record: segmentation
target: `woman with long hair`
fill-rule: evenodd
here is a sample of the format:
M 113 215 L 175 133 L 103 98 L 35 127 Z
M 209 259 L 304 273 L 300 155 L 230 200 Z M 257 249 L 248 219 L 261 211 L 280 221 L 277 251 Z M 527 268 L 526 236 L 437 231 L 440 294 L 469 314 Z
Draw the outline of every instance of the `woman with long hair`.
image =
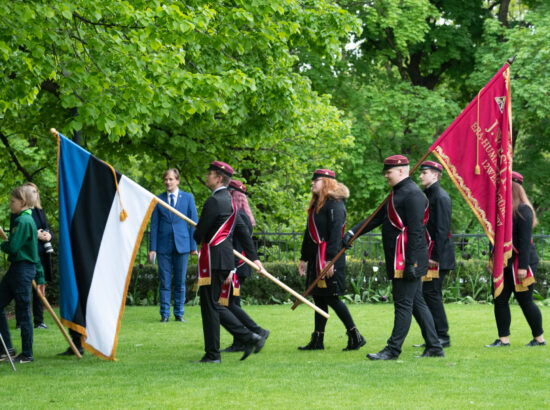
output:
M 311 185 L 312 196 L 308 211 L 308 220 L 302 243 L 301 258 L 299 265 L 299 274 L 307 277 L 306 288 L 315 280 L 324 267 L 341 250 L 346 217 L 345 199 L 349 197 L 349 191 L 347 187 L 336 180 L 334 171 L 326 169 L 319 169 L 314 172 Z M 339 298 L 345 291 L 345 258 L 341 257 L 328 271 L 323 279 L 319 281 L 311 293 L 316 305 L 324 311 L 328 311 L 329 306 L 334 310 L 346 328 L 348 339 L 348 345 L 342 350 L 356 350 L 366 344 L 365 340 L 358 331 L 347 307 Z M 315 327 L 309 344 L 298 348 L 302 350 L 324 350 L 324 335 L 327 319 L 315 312 Z
M 518 302 L 531 329 L 533 338 L 526 346 L 540 346 L 546 344 L 543 336 L 542 317 L 540 310 L 533 300 L 534 278 L 538 263 L 538 258 L 532 239 L 532 229 L 537 223 L 536 213 L 527 196 L 523 187 L 523 176 L 517 172 L 512 172 L 513 235 L 513 253 L 504 272 L 504 279 L 502 292 L 494 301 L 494 309 L 499 338 L 485 347 L 506 347 L 511 345 L 509 340 L 511 317 L 509 305 L 509 300 L 512 293 Z

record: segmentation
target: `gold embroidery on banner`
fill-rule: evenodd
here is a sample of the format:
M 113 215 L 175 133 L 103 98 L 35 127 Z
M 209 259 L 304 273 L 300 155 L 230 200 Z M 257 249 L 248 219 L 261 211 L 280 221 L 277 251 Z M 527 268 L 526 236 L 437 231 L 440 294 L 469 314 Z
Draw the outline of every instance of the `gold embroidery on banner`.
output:
M 447 155 L 442 151 L 444 150 L 439 145 L 435 149 L 434 153 L 445 167 L 449 175 L 470 207 L 482 225 L 492 244 L 494 244 L 494 231 L 492 226 L 488 220 L 485 212 L 479 205 L 478 201 L 472 194 L 470 189 L 465 184 L 463 179 L 459 174 Z

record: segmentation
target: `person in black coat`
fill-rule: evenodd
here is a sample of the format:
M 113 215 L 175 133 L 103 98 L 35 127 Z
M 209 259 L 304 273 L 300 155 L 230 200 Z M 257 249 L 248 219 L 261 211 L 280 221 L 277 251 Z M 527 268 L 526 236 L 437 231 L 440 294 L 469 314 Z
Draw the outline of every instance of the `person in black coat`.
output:
M 219 303 L 223 283 L 229 285 L 231 280 L 229 273 L 236 267 L 233 252 L 233 235 L 237 235 L 246 254 L 260 269 L 264 268 L 259 260 L 248 230 L 242 218 L 238 216 L 236 208 L 227 189 L 233 170 L 229 165 L 220 161 L 214 161 L 209 167 L 205 184 L 212 190 L 212 194 L 204 204 L 194 234 L 195 241 L 202 244 L 199 256 L 199 277 L 198 281 L 205 347 L 205 355 L 197 362 L 206 363 L 221 363 L 221 358 L 219 349 L 220 341 L 220 324 L 242 343 L 245 347 L 244 353 L 241 360 L 245 359 L 253 352 L 258 353 L 265 343 L 265 338 L 252 332 L 243 325 L 227 307 Z
M 370 360 L 386 360 L 397 359 L 401 352 L 402 345 L 410 327 L 413 314 L 423 330 L 426 346 L 421 357 L 444 357 L 443 349 L 436 333 L 432 316 L 422 296 L 422 284 L 421 279 L 428 271 L 428 250 L 425 232 L 425 224 L 428 214 L 428 205 L 426 197 L 409 176 L 409 166 L 408 159 L 401 155 L 394 155 L 384 159 L 384 176 L 392 189 L 387 203 L 377 214 L 361 233 L 366 233 L 382 224 L 382 237 L 388 278 L 392 280 L 392 290 L 395 311 L 394 326 L 386 347 L 378 353 L 366 355 Z M 343 241 L 345 246 L 349 246 L 351 239 L 364 223 L 360 222 L 344 235 Z
M 44 270 L 45 278 L 46 282 L 50 282 L 53 280 L 51 255 L 53 252 L 53 248 L 51 242 L 53 235 L 50 231 L 44 210 L 42 209 L 38 187 L 33 182 L 27 182 L 23 185 L 30 187 L 36 196 L 36 201 L 35 205 L 32 209 L 32 217 L 37 227 L 38 249 L 41 264 Z M 34 329 L 47 329 L 48 327 L 44 322 L 44 314 L 43 316 L 44 307 L 40 298 L 36 292 L 32 290 L 32 309 L 34 325 Z M 10 231 L 13 227 L 16 215 L 12 214 L 10 220 Z M 44 296 L 46 284 L 37 286 Z
M 513 252 L 503 273 L 504 277 L 502 292 L 494 299 L 494 310 L 499 338 L 485 347 L 506 347 L 511 345 L 509 340 L 511 317 L 509 305 L 509 300 L 512 293 L 519 304 L 532 332 L 533 338 L 526 346 L 539 346 L 546 345 L 543 333 L 542 316 L 539 307 L 534 303 L 533 296 L 535 275 L 538 264 L 538 258 L 532 239 L 532 229 L 537 223 L 536 214 L 523 188 L 523 176 L 517 172 L 512 172 L 513 237 Z
M 232 287 L 229 294 L 228 308 L 248 329 L 266 339 L 269 335 L 270 331 L 261 327 L 241 308 L 241 297 L 243 285 L 246 279 L 252 276 L 251 267 L 239 258 L 235 257 L 236 268 L 231 274 L 237 277 L 231 276 Z M 246 192 L 246 186 L 241 182 L 233 178 L 229 183 L 228 190 L 238 209 L 238 214 L 246 224 L 250 236 L 252 236 L 255 221 L 248 202 Z M 237 338 L 234 338 L 233 343 L 221 352 L 239 352 L 244 351 L 245 347 Z M 236 234 L 233 237 L 233 248 L 242 254 L 243 248 Z
M 423 285 L 423 296 L 433 317 L 436 331 L 443 347 L 450 347 L 449 327 L 442 298 L 442 284 L 448 272 L 456 268 L 455 251 L 451 236 L 452 201 L 449 195 L 440 185 L 439 181 L 443 171 L 442 165 L 433 161 L 424 161 L 420 167 L 420 181 L 429 202 L 429 216 L 426 227 L 429 241 L 429 269 L 428 274 L 422 277 Z
M 321 272 L 326 264 L 340 251 L 342 245 L 341 241 L 346 219 L 345 199 L 349 197 L 349 191 L 347 187 L 336 181 L 334 172 L 326 169 L 319 169 L 314 172 L 311 185 L 312 197 L 308 211 L 308 218 L 302 244 L 299 268 L 299 274 L 306 277 L 306 288 L 314 281 Z M 359 332 L 346 305 L 339 298 L 345 291 L 345 257 L 340 257 L 311 292 L 315 303 L 319 308 L 327 312 L 329 306 L 334 310 L 346 328 L 348 339 L 347 347 L 342 350 L 356 350 L 366 344 L 365 340 Z M 307 345 L 299 347 L 300 350 L 324 350 L 324 335 L 327 319 L 316 312 L 314 318 L 315 326 L 310 341 Z

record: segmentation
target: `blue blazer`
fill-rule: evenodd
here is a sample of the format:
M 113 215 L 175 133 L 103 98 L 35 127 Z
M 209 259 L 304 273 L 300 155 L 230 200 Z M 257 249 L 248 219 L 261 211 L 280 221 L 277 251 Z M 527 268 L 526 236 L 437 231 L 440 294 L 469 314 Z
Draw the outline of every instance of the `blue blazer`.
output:
M 171 247 L 168 242 L 173 234 L 175 246 L 178 253 L 188 253 L 197 249 L 195 240 L 193 239 L 194 227 L 190 225 L 185 221 L 162 206 L 157 204 L 152 214 L 151 219 L 150 250 L 162 253 L 170 251 Z M 189 193 L 179 190 L 175 208 L 180 212 L 195 222 L 199 220 L 193 195 Z M 161 200 L 169 204 L 167 191 L 157 196 Z

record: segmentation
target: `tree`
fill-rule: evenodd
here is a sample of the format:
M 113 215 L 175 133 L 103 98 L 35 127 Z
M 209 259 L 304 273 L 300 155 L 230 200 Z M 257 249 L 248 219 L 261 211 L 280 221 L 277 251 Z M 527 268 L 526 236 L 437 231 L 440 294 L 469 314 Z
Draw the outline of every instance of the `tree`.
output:
M 300 58 L 293 52 L 297 47 L 325 57 L 331 62 L 338 58 L 338 49 L 350 32 L 359 30 L 358 20 L 329 0 L 295 0 L 174 1 L 62 1 L 23 2 L 3 2 L 0 7 L 3 18 L 0 36 L 0 58 L 3 75 L 0 81 L 0 153 L 10 160 L 0 174 L 0 185 L 5 189 L 25 180 L 32 180 L 39 185 L 50 210 L 55 202 L 55 143 L 47 131 L 51 126 L 80 141 L 85 148 L 153 191 L 160 189 L 162 170 L 175 165 L 182 170 L 183 188 L 196 194 L 199 205 L 209 193 L 201 185 L 207 164 L 214 159 L 227 161 L 237 168 L 236 175 L 251 185 L 252 200 L 262 211 L 258 221 L 273 224 L 304 219 L 295 212 L 304 208 L 307 196 L 303 181 L 312 171 L 311 165 L 333 166 L 346 147 L 352 143 L 347 122 L 326 96 L 312 91 L 309 79 L 295 70 Z

